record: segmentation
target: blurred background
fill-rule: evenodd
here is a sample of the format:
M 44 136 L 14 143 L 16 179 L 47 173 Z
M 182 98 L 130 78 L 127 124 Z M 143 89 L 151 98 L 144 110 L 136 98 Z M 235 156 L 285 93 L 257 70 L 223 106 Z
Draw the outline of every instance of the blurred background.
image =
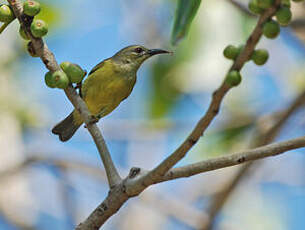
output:
M 221 83 L 231 63 L 222 54 L 224 47 L 229 44 L 239 45 L 244 43 L 256 24 L 256 18 L 248 14 L 243 7 L 248 1 L 241 2 L 204 0 L 193 22 L 188 36 L 176 46 L 171 46 L 170 39 L 176 5 L 176 1 L 142 0 L 83 1 L 79 0 L 41 0 L 43 8 L 39 16 L 48 22 L 50 27 L 49 33 L 45 40 L 59 62 L 66 61 L 77 63 L 88 71 L 101 61 L 127 45 L 140 44 L 150 48 L 162 48 L 174 51 L 174 55 L 153 58 L 145 63 L 138 73 L 137 83 L 130 97 L 113 112 L 98 123 L 101 128 L 113 158 L 123 177 L 134 166 L 151 169 L 174 150 L 183 140 L 206 110 L 212 93 Z M 46 69 L 40 59 L 30 57 L 26 51 L 24 42 L 18 34 L 19 24 L 15 21 L 0 35 L 0 220 L 0 229 L 40 229 L 71 229 L 85 218 L 104 199 L 108 191 L 103 167 L 94 143 L 86 129 L 81 128 L 69 142 L 62 143 L 51 133 L 50 129 L 73 109 L 62 90 L 48 88 L 43 81 Z M 106 224 L 102 229 L 117 230 L 144 229 L 148 230 L 165 229 L 185 230 L 200 229 L 248 230 L 269 229 L 305 229 L 305 149 L 300 149 L 255 163 L 242 172 L 240 166 L 210 172 L 187 179 L 180 179 L 150 187 L 139 196 L 130 200 Z M 250 62 L 242 69 L 243 82 L 226 96 L 221 112 L 208 130 L 206 134 L 179 165 L 186 164 L 256 146 L 255 140 L 264 137 L 265 133 L 278 122 L 280 116 L 298 100 L 305 101 L 305 5 L 292 3 L 293 21 L 291 27 L 281 28 L 281 35 L 275 40 L 261 39 L 258 47 L 268 49 L 270 54 L 269 62 L 261 68 Z M 300 102 L 289 115 L 275 136 L 275 140 L 283 140 L 304 135 L 305 123 L 305 111 Z M 242 174 L 238 184 L 232 181 Z

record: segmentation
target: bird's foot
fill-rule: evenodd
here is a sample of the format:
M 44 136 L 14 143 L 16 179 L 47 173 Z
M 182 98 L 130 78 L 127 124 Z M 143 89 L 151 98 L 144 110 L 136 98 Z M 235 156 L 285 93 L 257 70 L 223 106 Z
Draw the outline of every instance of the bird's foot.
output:
M 97 116 L 91 115 L 90 120 L 90 124 L 94 124 L 98 122 L 100 118 L 101 117 Z
M 96 115 L 98 116 L 90 115 L 90 118 L 89 125 L 92 125 L 97 123 L 101 117 L 102 116 Z M 87 125 L 83 126 L 86 128 L 87 128 Z

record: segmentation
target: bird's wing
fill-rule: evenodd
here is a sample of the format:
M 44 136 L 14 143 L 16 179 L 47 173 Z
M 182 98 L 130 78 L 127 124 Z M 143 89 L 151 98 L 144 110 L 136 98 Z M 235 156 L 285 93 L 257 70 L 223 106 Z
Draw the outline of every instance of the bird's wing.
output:
M 109 59 L 106 59 L 102 61 L 98 64 L 90 71 L 89 75 L 93 73 L 99 69 L 103 67 L 105 61 Z

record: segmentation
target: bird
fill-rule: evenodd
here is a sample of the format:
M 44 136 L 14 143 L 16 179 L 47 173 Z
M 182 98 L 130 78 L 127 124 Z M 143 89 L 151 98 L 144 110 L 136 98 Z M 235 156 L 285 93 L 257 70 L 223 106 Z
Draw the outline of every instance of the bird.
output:
M 120 103 L 130 95 L 133 89 L 137 79 L 137 72 L 144 61 L 153 56 L 159 54 L 166 54 L 172 52 L 160 49 L 149 49 L 139 45 L 131 45 L 120 50 L 111 57 L 104 60 L 95 66 L 90 72 L 88 76 L 81 85 L 81 95 L 87 106 L 90 113 L 96 120 L 96 122 L 101 118 L 109 114 L 118 107 Z M 69 140 L 84 122 L 79 112 L 75 108 L 66 118 L 53 127 L 52 133 L 59 136 L 59 139 L 64 142 Z

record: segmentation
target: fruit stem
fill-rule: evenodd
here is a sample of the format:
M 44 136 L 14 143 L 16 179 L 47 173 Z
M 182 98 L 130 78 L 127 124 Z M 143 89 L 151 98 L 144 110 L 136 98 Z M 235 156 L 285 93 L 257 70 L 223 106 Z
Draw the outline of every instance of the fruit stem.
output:
M 0 28 L 0 35 L 6 28 L 15 18 L 14 19 L 8 22 L 3 23 L 1 27 Z

